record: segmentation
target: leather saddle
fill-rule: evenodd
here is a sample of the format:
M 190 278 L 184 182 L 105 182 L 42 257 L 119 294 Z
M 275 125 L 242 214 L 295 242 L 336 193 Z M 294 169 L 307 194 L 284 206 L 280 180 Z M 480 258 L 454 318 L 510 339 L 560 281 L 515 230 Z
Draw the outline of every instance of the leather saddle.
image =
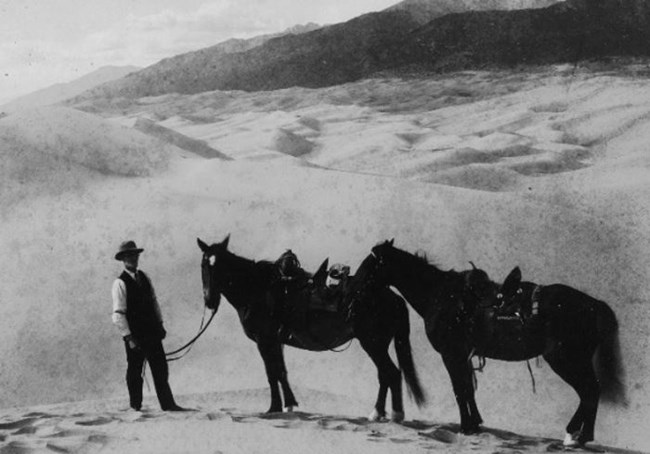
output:
M 469 315 L 468 332 L 469 340 L 475 348 L 477 355 L 498 359 L 517 360 L 523 360 L 536 355 L 532 353 L 541 348 L 538 344 L 543 323 L 539 315 L 539 298 L 540 286 L 536 286 L 532 289 L 519 289 L 520 295 L 512 301 L 499 304 L 477 305 Z

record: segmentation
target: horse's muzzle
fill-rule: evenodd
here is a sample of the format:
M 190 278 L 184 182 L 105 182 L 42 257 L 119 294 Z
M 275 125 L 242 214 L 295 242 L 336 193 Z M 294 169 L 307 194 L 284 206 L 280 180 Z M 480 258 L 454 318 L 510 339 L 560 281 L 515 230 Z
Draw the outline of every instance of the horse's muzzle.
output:
M 216 311 L 220 304 L 221 298 L 221 294 L 216 292 L 210 292 L 208 289 L 204 289 L 204 302 L 206 307 L 211 310 Z

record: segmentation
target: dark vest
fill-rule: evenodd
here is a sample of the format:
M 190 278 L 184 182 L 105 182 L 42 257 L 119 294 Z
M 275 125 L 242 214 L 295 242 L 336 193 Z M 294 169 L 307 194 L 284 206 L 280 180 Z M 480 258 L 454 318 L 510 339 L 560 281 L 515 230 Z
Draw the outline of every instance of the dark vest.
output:
M 162 339 L 161 329 L 162 327 L 154 306 L 154 294 L 149 279 L 141 270 L 137 272 L 142 275 L 139 284 L 125 271 L 118 277 L 125 283 L 126 289 L 126 318 L 133 337 L 140 339 L 147 339 L 158 340 Z

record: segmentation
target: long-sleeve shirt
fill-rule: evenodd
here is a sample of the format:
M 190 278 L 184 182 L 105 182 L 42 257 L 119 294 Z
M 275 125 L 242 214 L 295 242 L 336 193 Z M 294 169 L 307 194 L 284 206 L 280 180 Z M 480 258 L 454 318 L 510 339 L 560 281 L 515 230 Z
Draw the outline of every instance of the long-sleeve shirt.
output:
M 113 324 L 117 327 L 119 332 L 123 337 L 131 334 L 126 315 L 127 307 L 126 286 L 123 280 L 119 278 L 114 281 L 112 288 L 113 309 L 112 318 Z M 155 290 L 149 281 L 151 286 L 153 299 L 154 309 L 159 321 L 162 323 L 163 321 L 161 310 L 155 294 Z M 136 274 L 126 269 L 125 270 L 135 281 L 136 277 Z M 144 273 L 140 273 L 140 277 L 145 276 Z

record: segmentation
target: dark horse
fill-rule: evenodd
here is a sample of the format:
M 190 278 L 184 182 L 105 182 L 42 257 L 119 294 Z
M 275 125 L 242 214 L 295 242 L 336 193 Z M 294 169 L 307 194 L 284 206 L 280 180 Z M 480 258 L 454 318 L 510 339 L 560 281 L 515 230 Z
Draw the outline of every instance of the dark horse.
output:
M 390 388 L 392 401 L 392 419 L 399 421 L 404 419 L 401 378 L 403 374 L 409 390 L 418 405 L 424 403 L 424 397 L 413 362 L 409 337 L 410 329 L 408 310 L 404 301 L 386 287 L 368 296 L 372 301 L 371 310 L 358 310 L 351 317 L 348 310 L 323 310 L 323 293 L 318 291 L 325 286 L 327 259 L 313 277 L 313 283 L 298 295 L 299 303 L 306 309 L 305 326 L 291 326 L 292 336 L 288 337 L 280 334 L 280 322 L 274 314 L 279 303 L 276 290 L 278 270 L 274 262 L 250 260 L 236 255 L 228 250 L 229 235 L 222 242 L 209 245 L 198 239 L 198 244 L 204 255 L 201 262 L 204 299 L 206 306 L 216 312 L 223 294 L 236 310 L 246 336 L 256 343 L 263 360 L 271 393 L 271 404 L 268 412 L 281 412 L 284 406 L 289 412 L 298 404 L 289 384 L 283 353 L 283 344 L 311 351 L 328 351 L 341 346 L 356 337 L 378 369 L 379 391 L 371 419 L 382 420 L 386 415 L 385 408 L 387 393 Z M 388 354 L 388 348 L 393 338 L 400 370 L 395 365 Z
M 624 400 L 624 391 L 620 379 L 621 370 L 616 316 L 608 305 L 566 285 L 557 284 L 542 286 L 522 281 L 516 267 L 501 287 L 491 281 L 485 272 L 476 268 L 461 272 L 441 270 L 424 258 L 396 248 L 390 240 L 375 246 L 359 267 L 354 285 L 348 294 L 356 306 L 377 286 L 393 285 L 424 319 L 426 334 L 434 349 L 440 353 L 450 376 L 454 393 L 460 410 L 462 433 L 478 433 L 482 419 L 477 408 L 474 395 L 472 355 L 508 361 L 522 361 L 542 355 L 554 371 L 576 391 L 581 403 L 566 429 L 565 445 L 573 446 L 593 440 L 595 419 L 600 395 L 611 401 Z M 591 362 L 597 356 L 598 376 Z

